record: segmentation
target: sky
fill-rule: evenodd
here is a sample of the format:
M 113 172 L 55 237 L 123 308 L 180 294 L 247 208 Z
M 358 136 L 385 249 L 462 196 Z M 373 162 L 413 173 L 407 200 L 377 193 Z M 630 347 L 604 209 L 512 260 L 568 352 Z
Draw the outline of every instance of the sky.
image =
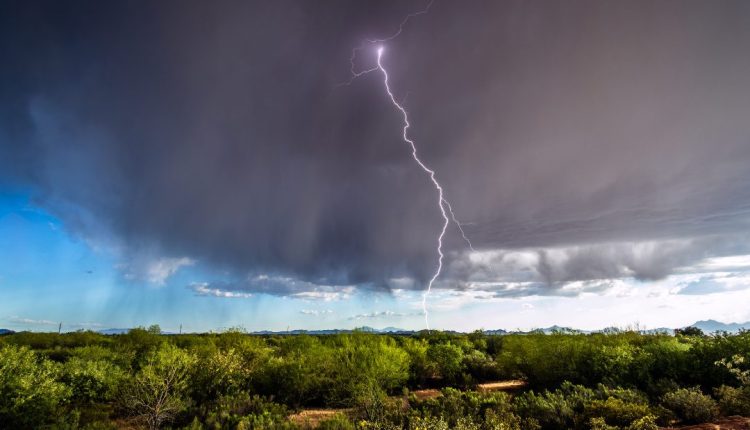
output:
M 393 102 L 405 107 L 419 157 L 434 173 L 471 247 L 451 221 L 442 240 L 443 268 L 425 300 L 432 329 L 528 329 L 556 325 L 593 330 L 610 326 L 680 327 L 705 318 L 737 323 L 750 320 L 750 73 L 750 4 L 743 1 L 472 1 L 167 1 L 58 2 L 34 0 L 2 2 L 0 13 L 0 326 L 16 330 L 97 329 L 159 324 L 166 330 L 203 331 L 240 327 L 261 330 L 373 327 L 426 328 L 422 296 L 438 265 L 438 240 L 443 223 L 436 189 L 403 140 L 403 117 Z M 382 71 L 387 69 L 393 100 L 389 98 Z M 382 48 L 382 70 L 377 68 L 377 49 Z

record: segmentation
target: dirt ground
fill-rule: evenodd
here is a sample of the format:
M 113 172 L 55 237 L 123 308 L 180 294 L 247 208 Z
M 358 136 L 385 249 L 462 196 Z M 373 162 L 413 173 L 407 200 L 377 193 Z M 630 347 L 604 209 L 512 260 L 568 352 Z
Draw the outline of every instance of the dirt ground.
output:
M 308 409 L 289 416 L 290 421 L 302 426 L 303 425 L 313 428 L 317 427 L 321 421 L 332 417 L 337 414 L 345 414 L 350 410 L 346 409 Z
M 435 389 L 423 389 L 419 390 L 415 390 L 411 392 L 411 393 L 415 395 L 418 400 L 422 400 L 434 398 L 438 397 L 442 394 L 439 390 Z
M 498 381 L 483 383 L 477 385 L 477 390 L 485 392 L 494 391 L 512 391 L 524 387 L 527 383 L 522 380 L 505 380 L 503 381 Z M 436 389 L 424 389 L 420 390 L 415 390 L 411 392 L 420 400 L 435 398 L 441 395 L 440 391 Z
M 526 382 L 522 380 L 506 380 L 504 381 L 500 381 L 477 384 L 478 391 L 508 391 L 522 388 L 526 386 Z
M 707 423 L 703 424 L 679 427 L 680 430 L 750 430 L 750 418 L 746 418 L 737 416 L 733 416 L 718 420 L 714 423 Z M 667 430 L 667 428 L 663 428 L 663 430 Z

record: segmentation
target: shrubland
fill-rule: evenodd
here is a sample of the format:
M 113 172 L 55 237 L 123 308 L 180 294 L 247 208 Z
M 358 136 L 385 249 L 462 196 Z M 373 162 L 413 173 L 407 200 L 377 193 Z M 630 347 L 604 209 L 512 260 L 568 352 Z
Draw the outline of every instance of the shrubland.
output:
M 91 332 L 59 334 L 25 332 L 0 337 L 0 428 L 105 429 L 122 427 L 208 429 L 294 429 L 307 424 L 287 418 L 301 409 L 335 409 L 340 411 L 315 424 L 322 429 L 484 429 L 527 430 L 598 429 L 654 430 L 659 425 L 705 422 L 722 415 L 750 415 L 750 333 L 705 335 L 690 330 L 673 335 L 626 332 L 586 334 L 573 333 L 489 335 L 479 332 L 468 334 L 425 332 L 408 335 L 390 335 L 359 332 L 333 335 L 251 335 L 235 329 L 219 334 L 162 335 L 156 326 L 131 330 L 128 334 L 107 336 Z M 478 383 L 506 379 L 523 379 L 526 387 L 509 393 L 480 391 Z M 422 396 L 420 389 L 440 389 L 440 396 Z

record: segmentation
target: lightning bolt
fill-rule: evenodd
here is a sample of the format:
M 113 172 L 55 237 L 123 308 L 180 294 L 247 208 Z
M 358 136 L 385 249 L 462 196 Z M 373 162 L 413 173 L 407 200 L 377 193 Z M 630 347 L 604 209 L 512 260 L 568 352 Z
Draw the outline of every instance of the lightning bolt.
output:
M 430 0 L 422 10 L 409 14 L 401 22 L 397 30 L 389 36 L 382 38 L 366 39 L 358 46 L 352 49 L 350 60 L 350 75 L 349 79 L 336 85 L 336 87 L 349 85 L 356 79 L 364 75 L 378 70 L 380 68 L 376 65 L 364 70 L 357 71 L 356 60 L 358 52 L 369 46 L 376 44 L 381 44 L 396 38 L 402 33 L 406 25 L 411 19 L 428 13 L 435 0 Z
M 424 9 L 407 15 L 401 22 L 396 32 L 387 37 L 376 39 L 366 39 L 358 46 L 352 49 L 350 60 L 350 79 L 335 86 L 350 86 L 353 81 L 362 76 L 377 71 L 382 72 L 385 89 L 392 104 L 401 114 L 403 118 L 402 138 L 411 148 L 412 157 L 418 166 L 428 175 L 438 194 L 438 205 L 443 221 L 437 241 L 438 266 L 430 279 L 422 296 L 422 306 L 426 328 L 430 330 L 427 300 L 433 285 L 442 272 L 444 258 L 443 243 L 449 224 L 453 221 L 464 240 L 473 252 L 474 248 L 463 228 L 463 224 L 459 222 L 449 201 L 445 198 L 443 189 L 436 177 L 436 172 L 428 167 L 419 157 L 415 142 L 408 135 L 408 131 L 411 126 L 407 112 L 402 103 L 397 101 L 390 87 L 388 73 L 382 63 L 384 49 L 383 44 L 396 38 L 402 33 L 407 23 L 413 18 L 427 13 L 435 0 L 430 0 Z M 367 69 L 357 70 L 356 61 L 359 52 L 365 48 L 377 44 L 377 57 L 376 64 Z
M 437 180 L 435 171 L 429 168 L 419 157 L 415 142 L 408 135 L 408 131 L 411 125 L 409 119 L 407 111 L 396 99 L 389 85 L 389 76 L 387 71 L 382 64 L 382 56 L 384 49 L 382 46 L 377 49 L 377 68 L 382 72 L 385 89 L 394 107 L 399 110 L 403 118 L 402 139 L 410 145 L 413 159 L 422 170 L 427 173 L 438 194 L 438 206 L 443 219 L 443 224 L 438 239 L 437 254 L 438 252 L 438 265 L 425 290 L 422 297 L 422 306 L 425 319 L 425 323 L 428 330 L 430 329 L 427 305 L 427 299 L 434 283 L 441 273 L 443 268 L 444 253 L 443 252 L 443 242 L 448 226 L 452 220 L 456 224 L 462 235 L 473 251 L 471 243 L 465 234 L 461 224 L 457 220 L 450 204 L 444 196 L 444 191 L 441 185 Z

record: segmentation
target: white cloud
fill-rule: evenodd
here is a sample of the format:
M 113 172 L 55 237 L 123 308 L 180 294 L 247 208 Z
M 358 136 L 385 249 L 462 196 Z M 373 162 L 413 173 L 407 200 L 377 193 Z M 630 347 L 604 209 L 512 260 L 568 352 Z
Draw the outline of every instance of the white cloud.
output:
M 194 283 L 188 287 L 193 290 L 197 296 L 203 296 L 215 297 L 230 298 L 249 298 L 253 296 L 252 294 L 248 293 L 239 292 L 223 290 L 218 288 L 214 288 L 210 287 L 208 283 Z
M 125 278 L 131 280 L 139 280 L 160 286 L 164 285 L 168 279 L 183 267 L 191 266 L 195 264 L 194 260 L 187 257 L 169 258 L 163 257 L 152 259 L 144 257 L 134 259 L 127 263 L 121 264 L 117 267 L 124 271 Z
M 25 318 L 17 316 L 12 316 L 7 318 L 7 322 L 8 321 L 15 324 L 32 325 L 56 325 L 60 323 L 58 322 L 49 320 L 41 319 L 37 319 Z
M 412 316 L 421 315 L 421 313 L 417 312 L 407 313 L 403 313 L 387 310 L 383 311 L 361 314 L 355 315 L 347 319 L 352 320 L 373 319 L 386 318 L 396 318 Z
M 182 257 L 180 258 L 162 258 L 152 262 L 148 265 L 146 273 L 146 279 L 151 283 L 158 285 L 163 285 L 167 279 L 177 272 L 181 267 L 190 266 L 194 264 L 194 260 L 186 257 Z
M 331 310 L 320 310 L 302 309 L 304 310 L 300 310 L 300 313 L 304 315 L 317 316 L 323 316 L 328 315 L 333 313 L 333 311 Z
M 355 291 L 355 287 L 349 286 L 337 290 L 333 288 L 321 287 L 314 290 L 295 293 L 290 295 L 292 298 L 315 301 L 336 301 L 349 299 Z

